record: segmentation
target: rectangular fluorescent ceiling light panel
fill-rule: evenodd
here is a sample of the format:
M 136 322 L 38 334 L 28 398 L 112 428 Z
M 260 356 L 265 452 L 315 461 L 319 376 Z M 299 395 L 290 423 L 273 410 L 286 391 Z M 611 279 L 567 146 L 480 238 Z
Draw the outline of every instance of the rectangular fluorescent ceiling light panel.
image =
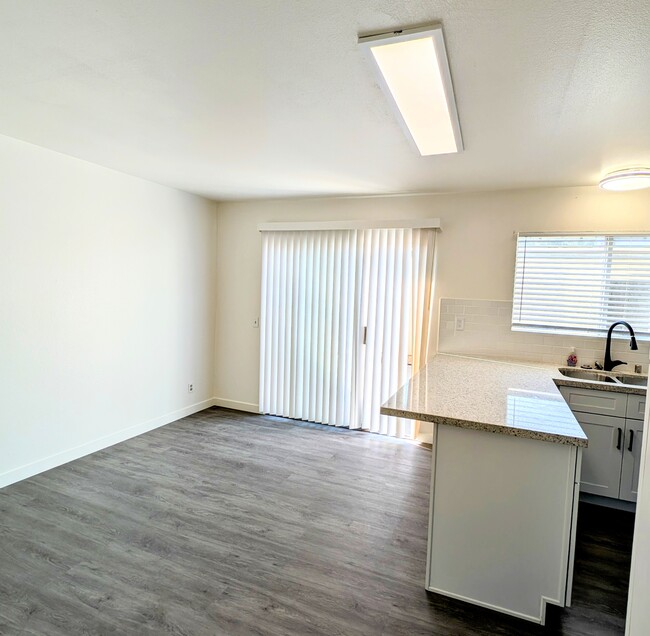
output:
M 433 155 L 459 152 L 463 149 L 460 127 L 441 25 L 424 28 L 398 31 L 391 33 L 358 38 L 360 46 L 366 50 L 371 64 L 375 67 L 380 84 L 394 108 L 407 137 L 413 141 L 421 155 Z

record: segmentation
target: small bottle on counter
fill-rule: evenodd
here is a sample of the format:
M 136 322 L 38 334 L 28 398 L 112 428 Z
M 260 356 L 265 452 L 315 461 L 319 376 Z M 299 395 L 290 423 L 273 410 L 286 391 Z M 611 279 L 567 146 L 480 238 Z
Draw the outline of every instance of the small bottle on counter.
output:
M 577 365 L 577 357 L 575 347 L 572 347 L 569 354 L 567 358 L 567 366 L 570 367 L 576 367 Z

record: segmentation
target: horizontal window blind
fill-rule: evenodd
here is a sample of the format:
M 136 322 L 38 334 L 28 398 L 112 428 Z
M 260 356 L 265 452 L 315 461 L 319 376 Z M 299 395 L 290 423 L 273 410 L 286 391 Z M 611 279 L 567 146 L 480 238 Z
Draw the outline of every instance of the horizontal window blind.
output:
M 548 333 L 562 333 L 592 336 L 605 336 L 610 324 L 618 320 L 625 320 L 632 324 L 638 337 L 650 338 L 650 235 L 530 235 L 520 234 L 517 241 L 512 323 L 512 330 Z

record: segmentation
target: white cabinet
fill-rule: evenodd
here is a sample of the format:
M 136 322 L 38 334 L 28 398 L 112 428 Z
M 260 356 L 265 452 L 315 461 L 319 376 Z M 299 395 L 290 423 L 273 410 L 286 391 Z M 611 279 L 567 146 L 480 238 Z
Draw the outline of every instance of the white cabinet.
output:
M 623 457 L 621 474 L 620 493 L 620 499 L 628 501 L 636 501 L 639 476 L 643 430 L 643 420 L 626 419 L 626 436 L 623 451 Z
M 426 587 L 430 591 L 544 624 L 547 604 L 570 607 L 577 513 L 578 483 L 582 448 L 574 446 L 433 423 L 432 475 Z
M 628 396 L 626 393 L 612 392 L 601 390 L 586 389 L 567 386 L 561 386 L 560 391 L 574 414 L 577 412 L 611 416 L 621 418 L 626 418 Z
M 563 386 L 559 389 L 588 437 L 589 447 L 583 451 L 580 491 L 630 501 L 636 501 L 639 475 L 640 453 L 643 431 L 643 418 L 645 406 L 645 396 Z
M 644 418 L 646 398 L 645 396 L 637 395 L 628 395 L 626 414 L 626 418 L 630 419 L 643 420 Z
M 623 418 L 576 412 L 575 416 L 588 437 L 589 445 L 583 452 L 581 479 L 581 491 L 608 497 L 619 498 L 621 471 L 621 451 L 624 439 L 625 420 Z

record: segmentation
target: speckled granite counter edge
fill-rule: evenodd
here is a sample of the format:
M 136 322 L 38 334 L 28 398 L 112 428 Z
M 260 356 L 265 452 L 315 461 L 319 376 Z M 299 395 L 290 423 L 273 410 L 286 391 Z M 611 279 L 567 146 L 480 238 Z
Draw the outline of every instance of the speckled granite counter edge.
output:
M 381 414 L 391 416 L 430 422 L 442 425 L 454 426 L 454 427 L 480 431 L 555 443 L 583 447 L 589 446 L 587 438 L 580 438 L 557 433 L 553 433 L 513 427 L 504 425 L 491 424 L 483 422 L 476 422 L 469 420 L 444 417 L 433 414 L 410 411 L 405 411 L 389 407 L 383 406 L 379 409 Z

